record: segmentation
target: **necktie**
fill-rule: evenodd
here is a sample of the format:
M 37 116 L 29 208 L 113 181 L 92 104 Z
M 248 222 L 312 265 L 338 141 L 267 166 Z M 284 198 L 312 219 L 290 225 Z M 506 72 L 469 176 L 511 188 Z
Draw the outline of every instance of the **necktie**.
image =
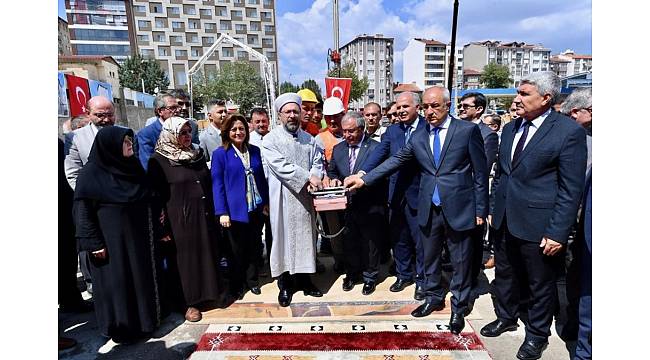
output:
M 434 160 L 437 168 L 440 164 L 441 147 L 439 133 L 441 129 L 440 127 L 434 127 L 433 131 L 434 131 L 433 154 Z M 434 188 L 432 199 L 433 204 L 440 207 L 441 202 L 440 198 L 437 183 Z
M 531 123 L 530 121 L 523 121 L 524 130 L 516 146 L 512 159 L 512 164 L 514 164 L 520 155 L 523 150 Z
M 353 172 L 356 160 L 356 150 L 358 146 L 356 145 L 352 145 L 354 146 L 350 146 L 349 162 L 349 166 L 350 174 L 354 173 Z
M 405 144 L 408 143 L 408 139 L 409 140 L 412 128 L 412 126 L 410 125 L 406 125 L 405 134 Z

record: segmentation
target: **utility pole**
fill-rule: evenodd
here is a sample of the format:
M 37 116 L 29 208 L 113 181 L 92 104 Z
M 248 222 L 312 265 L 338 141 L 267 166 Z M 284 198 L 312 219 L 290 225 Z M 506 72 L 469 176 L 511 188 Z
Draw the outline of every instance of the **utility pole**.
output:
M 451 51 L 449 63 L 448 84 L 448 89 L 451 94 L 453 86 L 453 77 L 455 70 L 456 72 L 455 65 L 455 52 L 456 34 L 457 26 L 458 8 L 459 4 L 458 0 L 454 0 L 454 8 L 452 25 L 451 44 Z
M 339 13 L 338 0 L 332 0 L 333 22 L 333 31 L 334 45 L 334 49 L 330 49 L 328 53 L 328 71 L 329 69 L 329 61 L 331 60 L 338 71 L 338 77 L 342 76 L 341 75 L 341 58 L 339 52 Z

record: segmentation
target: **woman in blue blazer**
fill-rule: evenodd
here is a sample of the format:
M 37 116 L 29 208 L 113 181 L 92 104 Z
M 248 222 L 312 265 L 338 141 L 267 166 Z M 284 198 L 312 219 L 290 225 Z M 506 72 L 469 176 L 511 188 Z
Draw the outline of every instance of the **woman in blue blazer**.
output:
M 263 224 L 262 213 L 268 214 L 268 185 L 264 176 L 260 148 L 249 144 L 249 129 L 245 118 L 239 114 L 233 114 L 228 117 L 222 125 L 221 137 L 223 145 L 213 152 L 211 160 L 211 169 L 215 209 L 215 213 L 224 229 L 233 251 L 236 281 L 236 286 L 240 286 L 240 298 L 248 288 L 257 296 L 261 293 L 258 278 L 258 261 L 261 257 L 261 231 Z

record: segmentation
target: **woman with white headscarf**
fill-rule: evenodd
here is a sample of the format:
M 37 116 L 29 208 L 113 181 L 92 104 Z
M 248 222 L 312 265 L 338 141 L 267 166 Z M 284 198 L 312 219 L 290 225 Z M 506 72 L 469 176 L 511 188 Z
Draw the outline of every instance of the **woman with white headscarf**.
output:
M 175 302 L 169 298 L 175 295 L 173 285 L 167 284 L 167 300 L 173 303 L 171 307 L 185 307 L 185 319 L 193 323 L 202 319 L 200 308 L 215 304 L 220 307 L 227 295 L 221 283 L 217 267 L 219 259 L 218 242 L 218 229 L 214 216 L 211 179 L 203 152 L 191 142 L 192 132 L 188 120 L 178 117 L 172 117 L 165 121 L 153 155 L 148 162 L 148 174 L 162 213 L 162 226 L 157 232 L 157 238 L 161 240 L 160 246 L 165 254 L 164 259 L 166 269 L 171 278 L 178 276 L 182 290 L 183 300 Z

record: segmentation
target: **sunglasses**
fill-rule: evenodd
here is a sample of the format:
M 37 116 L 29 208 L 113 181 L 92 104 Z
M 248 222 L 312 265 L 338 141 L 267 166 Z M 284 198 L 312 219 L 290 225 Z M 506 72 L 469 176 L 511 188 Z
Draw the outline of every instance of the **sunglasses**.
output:
M 391 112 L 393 113 L 387 113 L 387 116 L 391 117 L 396 116 L 397 116 L 397 113 L 395 112 Z
M 460 104 L 459 103 L 458 108 L 468 109 L 470 108 L 474 108 L 477 106 L 475 105 L 464 104 Z

